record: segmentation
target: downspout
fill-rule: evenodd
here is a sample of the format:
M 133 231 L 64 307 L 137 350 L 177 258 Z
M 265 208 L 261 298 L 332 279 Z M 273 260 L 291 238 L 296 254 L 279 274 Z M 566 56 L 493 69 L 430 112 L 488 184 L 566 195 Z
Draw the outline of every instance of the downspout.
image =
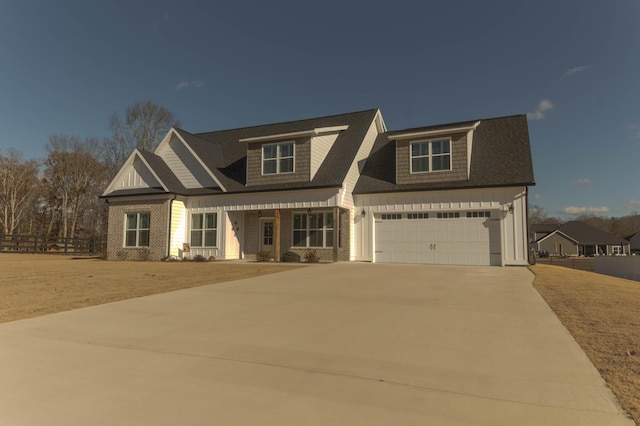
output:
M 177 197 L 178 196 L 174 194 L 172 199 L 170 199 L 168 215 L 168 237 L 167 254 L 167 258 L 171 257 L 170 253 L 171 249 L 171 236 L 172 214 L 172 206 L 173 202 Z

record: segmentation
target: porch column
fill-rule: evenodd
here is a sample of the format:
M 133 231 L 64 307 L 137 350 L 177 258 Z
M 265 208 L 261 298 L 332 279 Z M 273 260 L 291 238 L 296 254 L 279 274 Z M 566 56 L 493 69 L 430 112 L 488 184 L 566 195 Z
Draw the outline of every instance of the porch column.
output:
M 340 232 L 339 234 L 340 218 L 340 211 L 339 207 L 334 207 L 333 212 L 333 221 L 334 219 L 333 228 L 333 262 L 337 262 L 339 258 L 339 247 L 340 243 L 339 238 Z
M 280 210 L 275 208 L 274 215 L 274 261 L 279 262 L 280 260 Z

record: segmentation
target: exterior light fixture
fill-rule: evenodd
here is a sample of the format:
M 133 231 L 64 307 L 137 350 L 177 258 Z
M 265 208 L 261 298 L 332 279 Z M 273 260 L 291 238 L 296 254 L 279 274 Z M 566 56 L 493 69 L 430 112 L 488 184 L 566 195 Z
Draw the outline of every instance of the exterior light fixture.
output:
M 514 210 L 514 207 L 512 203 L 510 205 L 509 203 L 508 209 L 509 213 L 513 214 Z
M 361 212 L 362 219 L 363 218 L 366 216 L 366 212 L 364 208 L 363 208 Z
M 261 217 L 262 213 L 261 210 L 258 210 L 258 217 Z

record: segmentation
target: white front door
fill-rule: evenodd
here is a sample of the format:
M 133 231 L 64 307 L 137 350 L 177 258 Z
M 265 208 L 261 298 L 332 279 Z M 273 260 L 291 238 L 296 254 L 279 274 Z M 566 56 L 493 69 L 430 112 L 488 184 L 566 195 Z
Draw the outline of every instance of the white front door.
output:
M 274 250 L 274 220 L 271 218 L 265 218 L 260 220 L 260 251 L 269 251 L 273 256 Z

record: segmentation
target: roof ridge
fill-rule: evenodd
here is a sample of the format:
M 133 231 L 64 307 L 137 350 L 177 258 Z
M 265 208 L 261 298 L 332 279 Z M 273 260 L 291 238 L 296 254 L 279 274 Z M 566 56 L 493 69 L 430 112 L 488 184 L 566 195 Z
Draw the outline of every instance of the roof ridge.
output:
M 380 108 L 375 108 L 373 109 L 369 109 L 358 111 L 349 112 L 340 114 L 335 114 L 317 117 L 311 117 L 302 119 L 277 122 L 233 128 L 223 129 L 204 132 L 194 133 L 190 133 L 193 135 L 199 137 L 199 135 L 204 135 L 208 134 L 224 132 L 242 130 L 271 126 L 287 124 L 315 120 L 319 120 L 329 118 L 351 115 L 356 114 L 360 114 L 368 112 L 377 112 Z
M 445 123 L 432 124 L 423 126 L 412 127 L 403 129 L 395 130 L 389 130 L 385 133 L 390 134 L 404 132 L 408 131 L 433 127 L 446 127 L 464 124 L 467 123 L 498 120 L 503 119 L 507 119 L 519 117 L 526 116 L 526 114 L 515 114 L 511 115 L 505 116 L 486 118 L 479 118 L 467 120 Z

